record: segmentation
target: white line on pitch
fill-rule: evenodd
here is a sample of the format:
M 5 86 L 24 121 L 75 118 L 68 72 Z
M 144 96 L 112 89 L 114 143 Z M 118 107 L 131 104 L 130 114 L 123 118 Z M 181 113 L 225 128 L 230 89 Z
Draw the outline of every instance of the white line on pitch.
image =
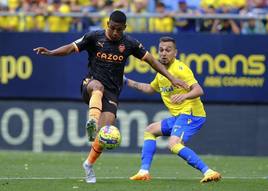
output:
M 84 179 L 84 177 L 0 177 L 0 180 L 59 180 L 76 179 Z M 153 179 L 174 180 L 191 180 L 200 179 L 201 177 L 182 178 L 170 177 L 153 177 Z M 268 179 L 268 177 L 235 177 L 225 176 L 227 177 L 223 177 L 223 179 L 243 179 L 247 180 L 253 179 L 251 180 L 264 179 Z M 97 177 L 97 179 L 127 179 L 130 177 Z

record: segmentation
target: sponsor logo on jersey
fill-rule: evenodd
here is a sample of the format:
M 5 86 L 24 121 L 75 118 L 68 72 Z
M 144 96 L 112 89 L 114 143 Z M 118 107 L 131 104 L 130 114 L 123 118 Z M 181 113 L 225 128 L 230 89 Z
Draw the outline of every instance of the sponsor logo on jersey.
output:
M 166 87 L 160 87 L 160 92 L 167 93 L 165 92 L 170 92 L 174 91 L 174 87 L 172 86 L 168 86 Z
M 124 56 L 122 55 L 118 55 L 109 53 L 101 52 L 100 51 L 96 53 L 96 57 L 102 60 L 104 60 L 110 62 L 120 62 L 124 60 Z

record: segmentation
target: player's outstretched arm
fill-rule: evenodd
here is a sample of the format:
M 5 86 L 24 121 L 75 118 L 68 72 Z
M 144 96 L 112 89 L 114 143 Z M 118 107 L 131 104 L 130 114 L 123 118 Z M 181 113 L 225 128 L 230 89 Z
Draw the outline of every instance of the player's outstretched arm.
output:
M 63 56 L 68 55 L 74 52 L 75 52 L 75 47 L 72 42 L 71 44 L 69 44 L 65 45 L 53 50 L 48 50 L 47 48 L 43 47 L 39 47 L 32 49 L 37 53 L 35 54 L 39 54 L 49 56 Z
M 144 62 L 145 61 L 151 65 L 155 70 L 163 75 L 169 79 L 172 84 L 176 87 L 181 87 L 187 90 L 189 90 L 189 86 L 183 81 L 174 77 L 166 70 L 165 66 L 164 66 L 158 61 L 149 53 L 148 52 L 144 58 Z
M 192 99 L 202 96 L 204 93 L 202 87 L 197 83 L 195 84 L 194 84 L 190 87 L 190 91 L 185 94 L 176 94 L 171 97 L 172 104 L 173 103 L 180 103 L 182 102 L 186 99 Z
M 128 86 L 134 89 L 136 89 L 143 92 L 148 94 L 152 94 L 156 92 L 155 91 L 151 86 L 150 84 L 138 82 L 127 78 L 124 75 L 124 83 Z

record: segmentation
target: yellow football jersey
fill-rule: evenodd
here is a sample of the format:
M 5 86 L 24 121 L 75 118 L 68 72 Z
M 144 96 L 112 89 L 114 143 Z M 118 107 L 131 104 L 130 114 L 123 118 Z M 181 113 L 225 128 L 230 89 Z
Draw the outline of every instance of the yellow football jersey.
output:
M 13 9 L 15 9 L 19 7 L 20 3 L 20 1 L 18 0 L 8 0 L 8 8 Z
M 49 32 L 67 32 L 69 31 L 72 20 L 72 18 L 68 17 L 61 17 L 54 15 L 52 15 L 48 17 L 47 22 L 49 30 Z M 70 6 L 66 4 L 62 4 L 58 10 L 58 12 L 63 14 L 71 12 L 70 11 Z M 49 5 L 48 10 L 51 12 L 55 11 L 55 7 Z
M 18 31 L 19 27 L 19 17 L 14 15 L 11 15 L 6 17 L 6 21 L 9 21 L 6 23 L 6 27 L 10 30 L 14 31 Z
M 150 18 L 149 21 L 149 32 L 172 32 L 174 28 L 173 29 L 174 24 L 173 19 L 170 17 L 165 17 L 161 18 Z
M 169 80 L 164 76 L 159 73 L 158 72 L 156 76 L 154 79 L 150 84 L 154 90 L 160 93 L 163 101 L 166 106 L 169 110 L 172 115 L 175 116 L 182 114 L 186 114 L 191 115 L 205 117 L 206 115 L 203 105 L 201 101 L 200 97 L 192 99 L 187 99 L 185 100 L 181 103 L 175 103 L 175 104 L 171 102 L 171 96 L 177 94 L 183 94 L 187 93 L 187 90 L 181 88 L 177 88 L 173 86 Z M 190 86 L 197 83 L 197 82 L 191 70 L 187 65 L 182 62 L 178 60 L 176 60 L 169 66 L 168 70 L 173 76 L 185 82 Z
M 0 29 L 6 29 L 7 22 L 7 18 L 4 16 L 0 16 Z

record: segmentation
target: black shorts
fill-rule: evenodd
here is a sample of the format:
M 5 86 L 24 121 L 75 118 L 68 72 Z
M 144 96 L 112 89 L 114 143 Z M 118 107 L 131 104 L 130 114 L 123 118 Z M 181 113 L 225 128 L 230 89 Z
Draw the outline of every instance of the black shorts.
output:
M 110 112 L 114 114 L 116 116 L 117 109 L 118 105 L 118 96 L 114 93 L 104 88 L 104 91 L 102 101 L 102 112 Z M 81 91 L 82 97 L 84 101 L 88 106 L 90 98 L 91 97 L 88 93 L 86 88 L 88 84 L 92 79 L 87 78 L 85 79 L 84 79 L 81 85 Z

